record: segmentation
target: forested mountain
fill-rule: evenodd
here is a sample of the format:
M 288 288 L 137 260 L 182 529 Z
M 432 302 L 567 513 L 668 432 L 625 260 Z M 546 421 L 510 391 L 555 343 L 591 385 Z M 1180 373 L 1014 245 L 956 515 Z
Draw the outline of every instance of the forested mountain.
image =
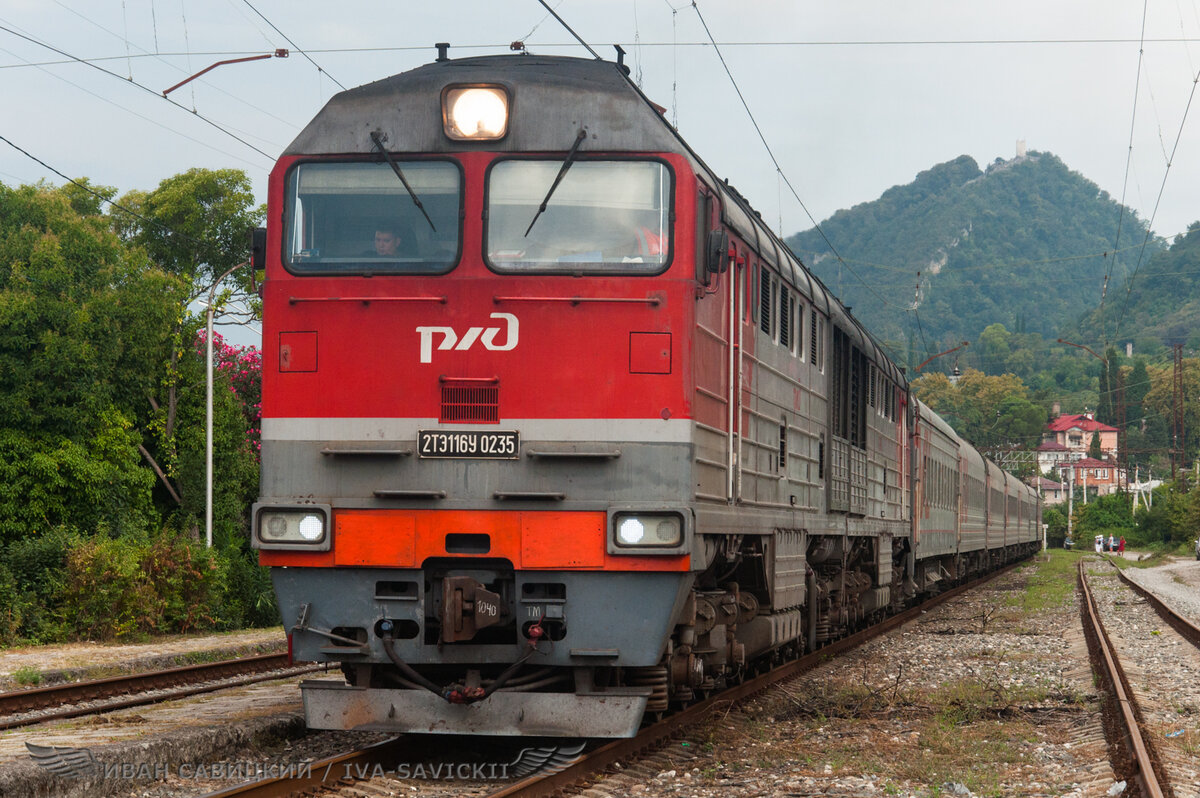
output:
M 1138 250 L 1126 250 L 1115 260 L 1111 255 L 1120 218 L 1122 249 L 1144 241 L 1147 227 L 1129 210 L 1121 217 L 1119 203 L 1050 153 L 1031 152 L 1008 161 L 997 159 L 984 171 L 967 155 L 920 173 L 912 183 L 891 188 L 877 200 L 839 211 L 821 224 L 824 237 L 814 228 L 789 238 L 788 243 L 801 258 L 895 354 L 906 354 L 910 367 L 927 356 L 967 340 L 975 341 L 988 325 L 1001 324 L 1017 333 L 1038 333 L 1049 339 L 1077 329 L 1080 317 L 1099 303 L 1106 272 L 1111 268 L 1109 297 L 1124 293 L 1125 280 L 1137 260 Z M 1164 244 L 1151 236 L 1144 258 L 1163 248 Z M 831 242 L 841 260 L 832 255 L 825 239 Z
M 1094 340 L 1133 341 L 1137 352 L 1148 352 L 1160 345 L 1177 342 L 1186 344 L 1188 350 L 1200 349 L 1200 222 L 1194 222 L 1184 235 L 1176 236 L 1168 250 L 1143 254 L 1136 249 L 1122 255 L 1132 274 L 1127 283 L 1113 285 L 1103 306 L 1094 308 L 1081 323 L 1082 334 Z

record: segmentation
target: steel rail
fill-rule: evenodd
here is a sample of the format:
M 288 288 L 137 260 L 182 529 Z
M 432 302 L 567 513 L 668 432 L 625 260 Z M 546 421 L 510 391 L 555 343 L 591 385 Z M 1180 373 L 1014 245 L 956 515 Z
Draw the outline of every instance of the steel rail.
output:
M 287 653 L 271 653 L 209 663 L 194 664 L 156 671 L 0 693 L 0 730 L 41 722 L 144 705 L 161 701 L 280 678 L 275 672 L 289 667 Z M 104 701 L 119 696 L 130 696 L 121 700 L 107 701 L 101 706 L 60 708 L 52 712 L 41 713 L 32 718 L 11 716 L 82 702 Z M 149 692 L 165 690 L 188 684 L 194 687 L 164 695 L 145 695 Z M 306 673 L 323 667 L 318 665 L 290 668 L 291 673 Z
M 613 741 L 587 754 L 585 758 L 556 773 L 535 775 L 491 794 L 487 798 L 522 798 L 549 797 L 577 784 L 589 776 L 618 762 L 659 746 L 688 727 L 701 721 L 719 707 L 738 702 L 760 693 L 773 685 L 793 678 L 833 657 L 844 653 L 916 619 L 925 612 L 961 594 L 984 584 L 1016 567 L 1020 563 L 1014 563 L 1002 569 L 955 587 L 866 629 L 841 639 L 692 705 L 644 729 L 632 738 Z
M 914 620 L 938 605 L 1004 574 L 1021 564 L 1017 562 L 972 581 L 955 587 L 866 629 L 832 643 L 692 705 L 645 728 L 632 738 L 609 742 L 587 753 L 583 759 L 556 773 L 535 775 L 490 794 L 487 798 L 530 798 L 534 796 L 552 796 L 616 762 L 657 746 L 708 716 L 710 712 L 759 693 L 776 683 L 790 679 L 829 659 Z M 405 747 L 414 745 L 414 736 L 407 735 L 313 763 L 309 776 L 285 776 L 250 782 L 208 794 L 202 798 L 281 798 L 305 794 L 316 787 L 334 787 L 328 777 L 335 772 L 334 780 L 341 781 L 341 773 L 368 772 L 375 763 L 384 762 Z M 436 738 L 419 738 L 423 744 L 433 745 Z
M 1119 710 L 1120 731 L 1125 745 L 1125 753 L 1130 760 L 1125 764 L 1133 770 L 1125 778 L 1138 786 L 1138 794 L 1144 798 L 1162 798 L 1165 794 L 1161 785 L 1166 782 L 1157 769 L 1157 760 L 1141 730 L 1138 708 L 1128 681 L 1100 619 L 1098 607 L 1090 589 L 1086 573 L 1086 558 L 1078 562 L 1078 582 L 1085 601 L 1080 604 L 1085 633 L 1097 654 L 1094 658 L 1101 665 L 1099 677 L 1110 691 Z
M 1198 648 L 1200 648 L 1200 627 L 1185 617 L 1177 610 L 1169 604 L 1127 576 L 1124 571 L 1114 564 L 1120 579 L 1148 602 L 1155 611 L 1184 638 Z
M 201 798 L 229 798 L 249 796 L 256 798 L 283 798 L 304 793 L 322 787 L 332 787 L 341 782 L 343 773 L 368 772 L 376 765 L 389 761 L 401 750 L 403 737 L 395 737 L 360 749 L 315 761 L 307 771 L 299 775 L 288 775 L 257 780 L 206 794 Z

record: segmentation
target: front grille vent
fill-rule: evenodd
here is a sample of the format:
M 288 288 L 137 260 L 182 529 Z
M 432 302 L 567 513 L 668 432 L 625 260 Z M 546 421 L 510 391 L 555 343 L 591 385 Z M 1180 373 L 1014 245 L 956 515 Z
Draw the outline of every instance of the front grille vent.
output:
M 446 379 L 441 386 L 440 422 L 445 423 L 499 423 L 499 383 L 484 384 L 479 381 L 457 380 Z

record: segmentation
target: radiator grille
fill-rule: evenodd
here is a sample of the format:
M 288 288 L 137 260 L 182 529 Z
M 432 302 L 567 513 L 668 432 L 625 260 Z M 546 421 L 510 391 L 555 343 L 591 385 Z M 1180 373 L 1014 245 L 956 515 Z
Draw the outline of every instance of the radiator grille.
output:
M 499 386 L 495 384 L 483 385 L 472 382 L 457 383 L 453 381 L 445 381 L 441 387 L 440 421 L 444 423 L 499 423 Z

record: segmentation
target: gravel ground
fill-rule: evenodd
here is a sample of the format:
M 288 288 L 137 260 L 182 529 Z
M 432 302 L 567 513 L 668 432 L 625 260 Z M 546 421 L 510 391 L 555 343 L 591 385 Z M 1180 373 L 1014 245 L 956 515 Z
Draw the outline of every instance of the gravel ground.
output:
M 1174 609 L 1195 624 L 1200 625 L 1200 560 L 1178 558 L 1156 568 L 1125 568 L 1125 575 L 1159 597 Z
M 89 642 L 49 646 L 34 646 L 0 650 L 0 691 L 19 689 L 25 685 L 18 682 L 14 675 L 24 676 L 27 685 L 31 674 L 36 674 L 39 684 L 50 684 L 64 681 L 86 679 L 169 667 L 204 660 L 216 660 L 251 654 L 286 650 L 286 640 L 281 627 L 206 635 L 180 635 L 156 638 L 149 642 L 133 644 L 112 644 Z
M 1093 684 L 1075 596 L 1069 590 L 1058 607 L 1027 609 L 1022 605 L 1025 588 L 1038 569 L 1028 565 L 929 613 L 921 619 L 763 695 L 752 703 L 713 719 L 705 729 L 576 793 L 594 798 L 642 797 L 859 796 L 1105 796 L 1115 783 L 1102 727 L 1099 697 Z
M 1200 798 L 1200 652 L 1165 623 L 1146 601 L 1118 580 L 1111 566 L 1096 563 L 1090 570 L 1094 596 L 1102 613 L 1102 622 L 1122 664 L 1141 710 L 1149 744 L 1155 748 L 1166 770 L 1176 798 Z M 1177 560 L 1153 569 L 1126 568 L 1125 574 L 1195 622 L 1200 616 L 1200 605 L 1195 592 L 1200 582 L 1200 561 Z
M 1057 606 L 1031 608 L 1025 604 L 1026 589 L 1045 565 L 1021 567 L 972 595 L 954 600 L 889 635 L 711 719 L 706 726 L 576 792 L 594 798 L 801 796 L 1105 796 L 1115 785 L 1074 594 L 1067 590 Z M 312 761 L 383 736 L 303 732 L 295 684 L 263 685 L 220 700 L 198 699 L 114 714 L 108 721 L 82 720 L 59 727 L 37 727 L 41 744 L 88 746 L 107 762 L 165 763 L 166 778 L 118 778 L 96 783 L 40 782 L 39 795 L 106 795 L 151 798 L 199 795 L 244 779 L 199 778 L 178 768 L 179 762 L 230 763 L 246 768 Z M 1114 633 L 1121 640 L 1148 641 L 1146 673 L 1161 686 L 1179 667 L 1178 651 L 1164 649 L 1165 626 L 1138 615 L 1140 601 L 1120 597 L 1114 582 L 1098 591 L 1133 626 Z M 1200 563 L 1177 561 L 1158 569 L 1130 569 L 1134 576 L 1180 608 L 1190 604 L 1200 618 L 1195 592 L 1200 580 Z M 1194 758 L 1200 738 L 1195 707 L 1196 689 L 1168 689 L 1179 724 L 1160 722 L 1164 737 Z M 480 794 L 484 784 L 429 779 L 379 782 L 367 794 L 424 795 Z M 7 778 L 11 770 L 37 771 L 23 751 L 23 741 L 0 736 L 0 796 L 35 794 Z M 1195 673 L 1184 671 L 1190 685 L 1200 685 Z

